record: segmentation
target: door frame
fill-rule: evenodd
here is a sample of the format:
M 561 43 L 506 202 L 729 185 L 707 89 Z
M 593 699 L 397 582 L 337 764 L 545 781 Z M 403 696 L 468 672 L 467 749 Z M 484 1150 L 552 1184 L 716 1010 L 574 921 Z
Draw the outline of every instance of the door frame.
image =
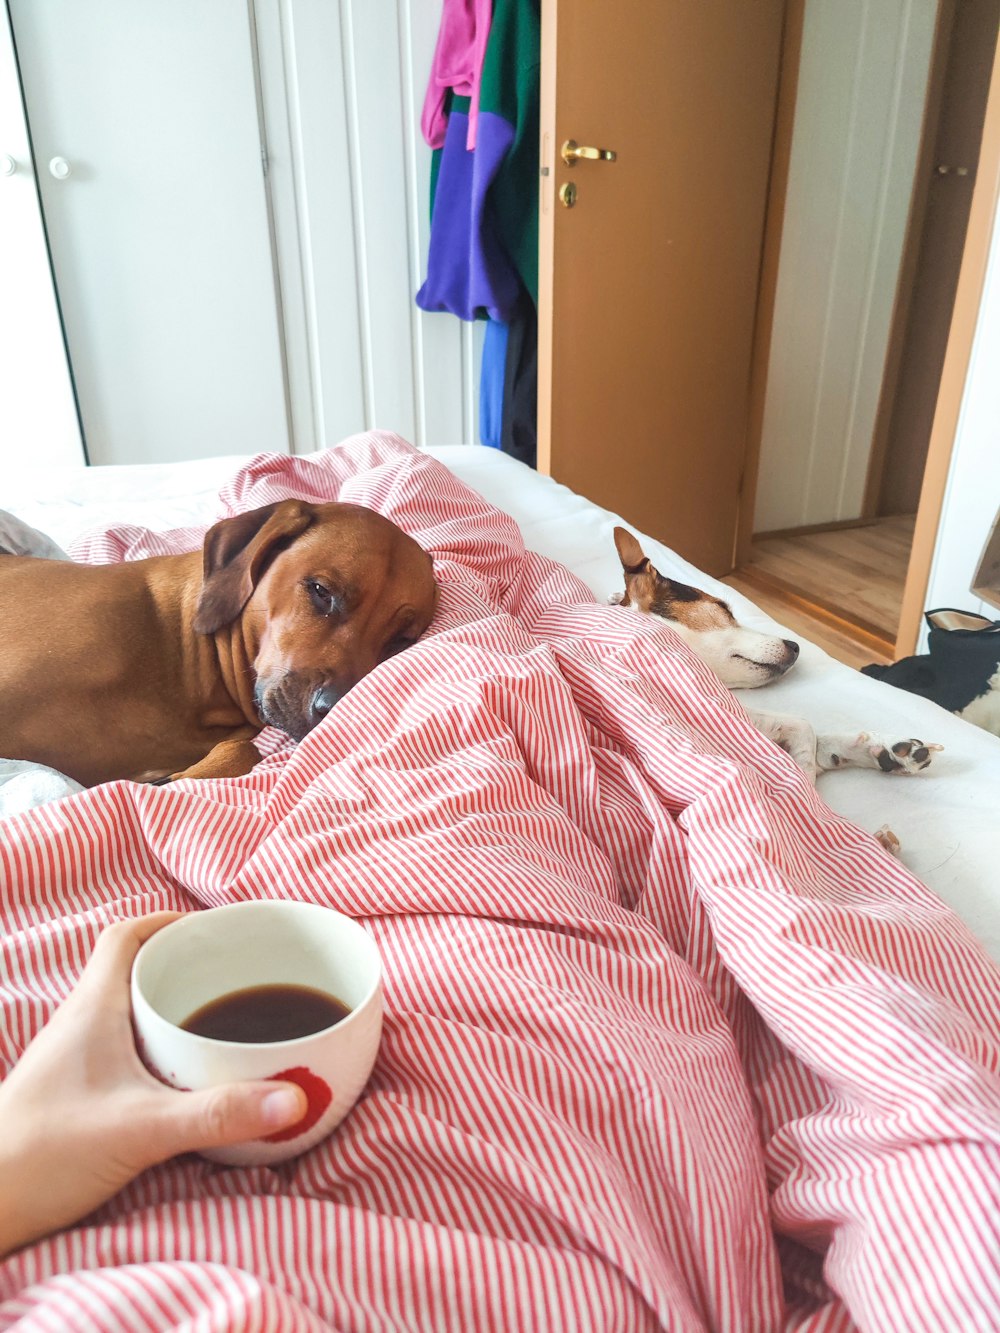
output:
M 957 0 L 939 0 L 932 50 L 927 93 L 909 211 L 870 452 L 861 513 L 861 521 L 872 522 L 876 517 L 889 444 L 889 434 L 900 373 L 927 208 Z
M 550 289 L 554 270 L 555 235 L 549 219 L 554 208 L 555 174 L 555 147 L 553 135 L 544 127 L 555 124 L 557 81 L 557 60 L 541 59 L 539 97 L 540 146 L 539 151 L 539 298 L 537 310 L 538 331 L 537 335 L 538 357 L 536 418 L 537 451 L 535 464 L 540 473 L 551 477 L 552 429 L 552 353 L 554 329 L 553 301 L 542 298 L 542 293 Z M 557 20 L 557 0 L 545 0 L 540 6 L 540 51 L 551 52 L 556 50 Z
M 749 562 L 753 535 L 754 515 L 759 475 L 767 381 L 776 299 L 782 235 L 791 156 L 805 13 L 805 0 L 786 0 L 777 93 L 770 174 L 761 261 L 760 279 L 750 374 L 747 440 L 732 556 L 734 572 Z
M 979 318 L 992 239 L 1000 200 L 1000 43 L 995 51 L 984 122 L 982 141 L 958 283 L 918 509 L 895 649 L 896 658 L 914 653 L 920 630 L 952 457 Z
M 806 0 L 787 0 L 785 36 L 779 89 L 758 311 L 758 325 L 750 387 L 751 404 L 744 483 L 734 548 L 734 565 L 737 570 L 750 561 L 763 431 L 763 422 L 790 159 L 794 128 Z M 918 149 L 891 318 L 860 517 L 839 523 L 822 523 L 788 531 L 808 532 L 864 525 L 873 521 L 899 368 L 911 290 L 917 259 L 948 53 L 955 0 L 938 0 Z
M 907 656 L 916 650 L 977 321 L 1000 191 L 1000 46 L 998 42 L 987 101 L 979 161 L 946 352 L 924 474 L 895 645 L 895 657 Z M 760 456 L 764 401 L 792 133 L 805 0 L 788 0 L 775 132 L 750 395 L 751 404 L 744 479 L 734 550 L 735 569 L 749 563 Z M 865 513 L 869 515 L 877 450 L 884 450 L 888 415 L 899 366 L 902 330 L 909 306 L 909 293 L 926 191 L 916 185 L 911 205 L 869 472 Z M 931 73 L 917 171 L 931 162 L 954 0 L 941 0 L 936 23 Z

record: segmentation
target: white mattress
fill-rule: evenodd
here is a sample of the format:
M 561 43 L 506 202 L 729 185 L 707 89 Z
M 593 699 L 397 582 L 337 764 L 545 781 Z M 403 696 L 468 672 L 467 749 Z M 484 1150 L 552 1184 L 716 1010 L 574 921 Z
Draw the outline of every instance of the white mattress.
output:
M 946 746 L 927 773 L 909 779 L 856 770 L 825 775 L 820 781 L 820 792 L 832 808 L 869 831 L 887 822 L 901 840 L 903 861 L 967 922 L 996 960 L 1000 954 L 1000 741 L 925 701 L 868 678 L 834 660 L 816 646 L 802 642 L 801 660 L 786 679 L 760 690 L 744 693 L 753 709 L 805 715 L 820 731 L 869 730 L 893 740 L 914 736 Z M 24 465 L 5 478 L 0 504 L 65 545 L 87 529 L 126 521 L 162 530 L 211 520 L 219 486 L 247 460 L 241 455 L 173 464 L 36 470 Z M 518 520 L 528 546 L 571 567 L 602 601 L 622 587 L 621 571 L 611 534 L 615 523 L 628 522 L 494 450 L 469 445 L 428 449 L 469 485 Z M 744 624 L 772 631 L 776 623 L 745 598 L 684 562 L 667 548 L 637 531 L 647 553 L 661 571 L 724 597 Z

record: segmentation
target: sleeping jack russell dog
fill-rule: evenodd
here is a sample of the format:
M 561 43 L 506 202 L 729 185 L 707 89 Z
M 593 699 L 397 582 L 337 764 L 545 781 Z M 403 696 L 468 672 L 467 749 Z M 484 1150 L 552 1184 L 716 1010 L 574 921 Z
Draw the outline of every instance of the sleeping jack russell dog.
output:
M 800 650 L 797 643 L 742 627 L 736 620 L 727 604 L 714 596 L 660 575 L 645 555 L 634 535 L 618 526 L 613 534 L 625 577 L 625 593 L 612 596 L 611 601 L 662 618 L 730 689 L 756 688 L 781 678 L 796 661 Z M 872 768 L 890 774 L 909 774 L 928 768 L 934 752 L 944 747 L 911 738 L 892 743 L 864 732 L 851 735 L 817 735 L 810 723 L 800 717 L 750 712 L 752 724 L 785 750 L 813 781 L 821 773 L 847 767 Z

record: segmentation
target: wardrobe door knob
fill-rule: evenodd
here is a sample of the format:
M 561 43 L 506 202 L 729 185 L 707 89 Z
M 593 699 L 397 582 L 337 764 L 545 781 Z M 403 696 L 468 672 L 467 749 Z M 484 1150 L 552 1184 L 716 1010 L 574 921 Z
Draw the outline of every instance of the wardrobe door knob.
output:
M 67 160 L 60 156 L 52 158 L 49 163 L 49 170 L 51 175 L 58 180 L 63 180 L 70 176 L 71 172 L 71 167 Z
M 15 174 L 17 167 L 17 162 L 10 154 L 0 154 L 0 174 L 7 176 Z
M 564 161 L 569 167 L 581 160 L 612 162 L 617 161 L 617 155 L 615 151 L 591 146 L 580 146 L 575 140 L 569 139 L 562 144 L 560 152 Z

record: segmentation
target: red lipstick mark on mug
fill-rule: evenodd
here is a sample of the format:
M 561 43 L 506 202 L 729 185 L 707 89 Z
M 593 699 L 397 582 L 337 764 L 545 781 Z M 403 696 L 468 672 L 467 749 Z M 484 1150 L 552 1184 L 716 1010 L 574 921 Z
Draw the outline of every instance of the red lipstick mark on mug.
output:
M 326 1082 L 306 1067 L 299 1066 L 282 1071 L 271 1076 L 268 1081 L 283 1081 L 297 1084 L 304 1092 L 307 1099 L 307 1110 L 300 1120 L 282 1130 L 268 1136 L 262 1141 L 269 1142 L 284 1142 L 300 1136 L 308 1131 L 318 1122 L 329 1106 L 333 1098 L 332 1090 Z

